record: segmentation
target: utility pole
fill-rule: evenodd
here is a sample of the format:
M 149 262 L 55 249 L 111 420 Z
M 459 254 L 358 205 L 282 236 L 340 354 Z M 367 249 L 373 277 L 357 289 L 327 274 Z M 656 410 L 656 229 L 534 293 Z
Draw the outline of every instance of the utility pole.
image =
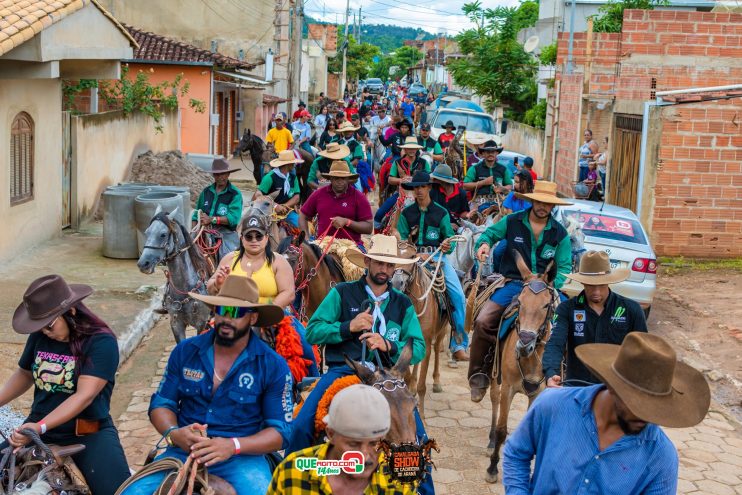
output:
M 294 4 L 293 19 L 293 57 L 294 61 L 292 66 L 291 81 L 291 93 L 292 107 L 289 113 L 294 109 L 296 109 L 300 100 L 301 63 L 302 53 L 303 10 L 302 0 L 295 0 Z
M 349 6 L 350 0 L 346 0 L 345 23 L 344 35 L 343 50 L 343 60 L 342 69 L 341 86 L 340 91 L 341 93 L 340 98 L 344 97 L 347 81 L 347 75 L 346 71 L 347 67 L 347 56 L 348 34 L 348 24 L 350 8 Z
M 362 7 L 359 7 L 358 20 L 358 26 L 357 43 L 361 45 L 362 29 Z

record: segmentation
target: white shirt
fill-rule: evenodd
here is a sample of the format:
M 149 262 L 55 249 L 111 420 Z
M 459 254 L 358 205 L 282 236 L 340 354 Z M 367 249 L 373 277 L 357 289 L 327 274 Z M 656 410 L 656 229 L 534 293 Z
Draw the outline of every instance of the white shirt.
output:
M 378 134 L 383 128 L 389 126 L 391 123 L 391 119 L 387 114 L 382 120 L 378 115 L 371 118 L 369 126 L 367 127 L 369 131 L 369 138 L 374 142 Z

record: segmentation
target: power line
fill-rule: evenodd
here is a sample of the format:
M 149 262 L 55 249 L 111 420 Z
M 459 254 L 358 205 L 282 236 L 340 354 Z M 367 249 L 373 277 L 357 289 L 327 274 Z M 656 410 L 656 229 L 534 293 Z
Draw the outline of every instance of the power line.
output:
M 379 0 L 367 0 L 373 3 L 396 9 L 407 11 L 415 13 L 422 13 L 418 10 L 408 9 L 404 7 L 397 5 L 386 3 Z M 457 13 L 435 9 L 430 7 L 422 6 L 420 7 L 426 9 L 434 13 L 446 15 L 463 15 L 462 11 Z

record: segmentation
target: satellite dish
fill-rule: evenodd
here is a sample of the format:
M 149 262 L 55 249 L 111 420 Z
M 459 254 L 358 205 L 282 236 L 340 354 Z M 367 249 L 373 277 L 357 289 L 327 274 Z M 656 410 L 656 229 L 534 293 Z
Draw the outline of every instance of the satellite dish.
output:
M 528 53 L 533 53 L 538 46 L 539 42 L 540 41 L 538 36 L 532 36 L 528 38 L 524 44 L 524 51 Z

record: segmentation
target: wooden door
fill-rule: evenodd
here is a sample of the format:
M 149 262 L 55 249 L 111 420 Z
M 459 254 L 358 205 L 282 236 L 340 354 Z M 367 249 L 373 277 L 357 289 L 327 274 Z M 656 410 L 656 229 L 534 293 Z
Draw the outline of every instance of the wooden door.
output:
M 71 193 L 71 169 L 72 157 L 71 134 L 71 112 L 65 110 L 62 114 L 62 165 L 63 169 L 62 184 L 63 207 L 62 218 L 62 228 L 70 227 L 72 222 Z
M 641 148 L 642 116 L 616 114 L 615 119 L 615 125 L 614 142 L 611 155 L 611 161 L 609 165 L 607 186 L 609 203 L 636 211 L 638 191 L 640 154 Z

